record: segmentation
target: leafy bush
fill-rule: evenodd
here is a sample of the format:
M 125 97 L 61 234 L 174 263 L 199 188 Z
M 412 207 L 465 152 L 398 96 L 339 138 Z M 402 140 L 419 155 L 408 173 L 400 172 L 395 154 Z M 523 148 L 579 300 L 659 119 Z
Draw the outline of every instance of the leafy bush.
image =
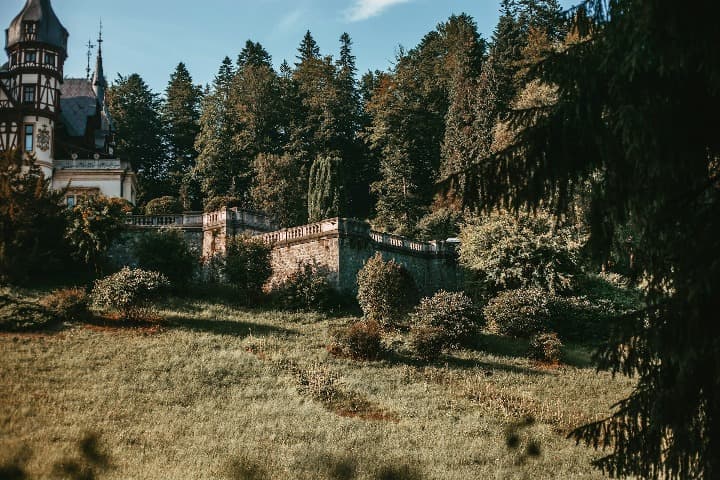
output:
M 0 282 L 28 283 L 32 280 L 47 278 L 48 273 L 55 273 L 61 270 L 64 245 L 63 236 L 66 224 L 61 203 L 63 192 L 51 190 L 50 180 L 46 179 L 31 155 L 25 162 L 20 152 L 7 150 L 0 154 Z
M 274 288 L 275 293 L 284 308 L 307 311 L 326 311 L 332 308 L 337 302 L 337 294 L 327 280 L 328 271 L 314 263 L 304 263 L 299 265 L 297 269 L 287 277 Z
M 261 294 L 264 285 L 272 275 L 271 255 L 272 247 L 259 240 L 241 236 L 229 238 L 223 268 L 224 276 L 230 284 L 239 289 L 246 295 L 257 296 Z
M 454 209 L 446 208 L 440 208 L 428 214 L 421 218 L 416 227 L 418 239 L 423 241 L 436 240 L 446 240 L 449 238 L 457 237 L 460 231 L 460 227 L 463 220 L 463 214 Z
M 463 228 L 461 234 L 460 264 L 468 271 L 469 286 L 477 296 L 490 296 L 502 290 L 525 288 L 541 288 L 554 293 L 570 290 L 575 274 L 579 271 L 578 256 L 582 238 L 574 227 L 557 228 L 551 214 L 540 212 L 534 214 L 521 212 L 517 215 L 507 212 L 496 212 Z
M 117 310 L 123 319 L 129 321 L 140 321 L 148 319 L 152 310 L 151 302 L 159 297 L 170 284 L 166 276 L 160 273 L 125 267 L 117 273 L 96 281 L 91 295 L 95 304 Z
M 371 320 L 367 320 L 354 323 L 348 327 L 342 328 L 333 332 L 333 341 L 328 349 L 333 354 L 360 360 L 374 360 L 380 358 L 384 352 L 380 325 L 376 322 Z
M 204 205 L 204 213 L 214 212 L 219 210 L 223 208 L 243 207 L 243 201 L 237 197 L 229 196 L 215 196 L 208 199 L 207 200 Z
M 418 295 L 415 283 L 407 270 L 393 260 L 384 261 L 379 252 L 368 260 L 357 276 L 358 288 L 357 299 L 367 319 L 376 321 L 382 324 L 391 324 L 400 321 L 416 303 Z
M 155 215 L 178 214 L 182 213 L 184 209 L 182 202 L 177 198 L 172 196 L 165 196 L 153 199 L 147 202 L 145 206 L 145 215 Z
M 297 372 L 298 378 L 298 389 L 301 393 L 306 394 L 316 400 L 327 403 L 331 402 L 338 397 L 341 393 L 339 386 L 340 377 L 325 366 L 314 362 L 308 369 L 302 369 Z
M 410 348 L 421 358 L 427 360 L 433 360 L 437 358 L 448 343 L 447 332 L 441 327 L 431 326 L 424 324 L 416 324 L 411 327 L 410 336 Z
M 140 268 L 144 270 L 158 272 L 166 276 L 173 286 L 180 287 L 187 285 L 192 279 L 198 265 L 198 261 L 190 250 L 182 231 L 174 230 L 162 230 L 153 232 L 149 232 L 139 237 L 133 247 L 133 253 Z
M 49 311 L 56 315 L 61 321 L 82 321 L 86 320 L 90 317 L 89 304 L 89 299 L 84 289 L 75 288 L 56 290 L 42 299 L 41 304 Z
M 503 335 L 526 338 L 536 334 L 543 330 L 548 323 L 550 312 L 548 306 L 550 298 L 547 292 L 534 288 L 503 291 L 488 303 L 483 312 L 487 323 L 487 328 L 490 332 Z
M 431 297 L 422 299 L 412 315 L 413 322 L 418 325 L 441 328 L 445 333 L 447 346 L 455 346 L 467 342 L 478 330 L 479 316 L 471 299 L 465 293 L 440 291 Z
M 560 361 L 562 352 L 561 350 L 563 345 L 557 334 L 553 332 L 549 332 L 547 333 L 540 333 L 532 337 L 529 349 L 529 356 L 534 359 L 545 362 L 552 363 L 557 363 Z
M 128 202 L 122 199 L 108 198 L 101 196 L 90 196 L 83 198 L 73 209 L 68 212 L 68 224 L 66 232 L 66 237 L 72 249 L 73 256 L 99 272 L 107 260 L 107 252 L 114 241 L 119 238 L 124 226 L 125 217 L 129 210 Z
M 0 331 L 13 332 L 19 332 L 36 330 L 48 327 L 57 322 L 58 318 L 47 309 L 36 303 L 32 302 L 10 295 L 0 293 Z

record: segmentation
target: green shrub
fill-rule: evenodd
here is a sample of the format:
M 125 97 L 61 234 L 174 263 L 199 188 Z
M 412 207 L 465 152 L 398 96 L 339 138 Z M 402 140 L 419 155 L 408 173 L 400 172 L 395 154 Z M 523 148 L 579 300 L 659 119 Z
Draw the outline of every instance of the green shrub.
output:
M 375 360 L 383 356 L 384 350 L 380 325 L 376 322 L 371 320 L 366 320 L 354 323 L 347 327 L 339 329 L 333 332 L 333 342 L 329 345 L 328 350 L 335 355 L 347 357 L 359 360 Z
M 297 269 L 282 281 L 274 288 L 275 294 L 283 308 L 306 311 L 328 311 L 337 304 L 337 294 L 328 282 L 328 271 L 314 263 L 304 263 L 298 265 Z
M 122 319 L 129 321 L 141 321 L 149 319 L 152 312 L 152 301 L 158 298 L 170 285 L 169 280 L 161 273 L 125 267 L 117 273 L 96 281 L 91 295 L 94 303 L 99 306 L 113 309 L 120 313 Z
M 413 322 L 418 325 L 437 327 L 443 329 L 449 347 L 456 346 L 467 342 L 478 331 L 479 315 L 471 299 L 465 293 L 440 291 L 431 297 L 422 299 L 412 315 Z
M 548 323 L 550 313 L 548 306 L 550 295 L 545 291 L 535 288 L 504 291 L 489 301 L 483 312 L 487 323 L 487 329 L 492 333 L 514 337 L 528 338 L 542 331 Z
M 572 286 L 575 274 L 579 271 L 578 254 L 582 239 L 576 228 L 557 228 L 552 215 L 542 212 L 536 214 L 522 213 L 497 212 L 464 227 L 461 233 L 460 264 L 467 270 L 468 288 L 478 297 L 489 297 L 502 290 L 526 288 L 540 288 L 554 293 L 568 291 Z
M 416 355 L 425 360 L 434 360 L 438 358 L 442 351 L 448 343 L 447 333 L 444 328 L 431 326 L 420 324 L 416 324 L 411 327 L 410 336 L 410 347 Z
M 184 209 L 182 202 L 178 198 L 171 196 L 158 197 L 147 202 L 145 206 L 145 215 L 159 215 L 178 214 L 183 213 Z
M 384 261 L 379 252 L 368 260 L 357 276 L 358 288 L 358 293 L 357 297 L 359 304 L 367 319 L 377 321 L 382 325 L 396 323 L 402 319 L 416 303 L 418 295 L 415 283 L 407 270 L 393 260 Z
M 133 253 L 138 263 L 138 267 L 144 270 L 158 272 L 166 276 L 174 287 L 182 287 L 188 285 L 191 281 L 198 265 L 198 261 L 191 251 L 185 239 L 182 231 L 169 229 L 146 233 L 139 237 L 133 247 Z
M 463 221 L 463 214 L 455 210 L 448 208 L 440 208 L 428 214 L 421 218 L 416 227 L 417 233 L 417 238 L 424 241 L 437 240 L 446 240 L 449 238 L 457 237 L 460 231 L 460 227 Z
M 240 290 L 243 294 L 256 297 L 262 293 L 262 288 L 272 275 L 271 255 L 272 247 L 259 240 L 241 236 L 237 236 L 229 239 L 222 269 L 226 280 L 232 285 Z
M 112 244 L 120 237 L 125 225 L 125 218 L 130 209 L 126 200 L 99 196 L 89 196 L 82 199 L 73 209 L 68 212 L 68 224 L 66 232 L 66 237 L 72 250 L 72 255 L 78 260 L 93 268 L 96 273 L 101 271 L 107 262 L 107 253 Z
M 49 311 L 56 315 L 60 321 L 85 321 L 90 317 L 89 304 L 89 299 L 84 289 L 75 288 L 56 290 L 42 299 L 41 304 Z
M 333 372 L 326 366 L 318 363 L 315 363 L 307 369 L 302 369 L 297 372 L 298 388 L 298 392 L 308 395 L 312 398 L 321 402 L 330 403 L 341 395 L 339 375 Z
M 215 196 L 208 199 L 207 200 L 204 205 L 204 213 L 214 212 L 219 210 L 223 208 L 243 207 L 243 201 L 237 197 L 229 196 Z
M 11 332 L 20 332 L 37 330 L 49 327 L 56 323 L 58 319 L 52 312 L 40 305 L 14 296 L 0 293 L 0 331 Z
M 532 337 L 529 348 L 529 357 L 543 362 L 552 363 L 558 363 L 561 358 L 563 345 L 557 334 L 553 332 L 548 332 L 546 333 L 540 333 Z

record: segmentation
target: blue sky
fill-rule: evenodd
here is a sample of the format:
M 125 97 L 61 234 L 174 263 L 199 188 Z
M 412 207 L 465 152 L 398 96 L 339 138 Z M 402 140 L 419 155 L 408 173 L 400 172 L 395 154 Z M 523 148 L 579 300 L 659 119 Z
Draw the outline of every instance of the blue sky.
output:
M 399 45 L 410 48 L 416 45 L 423 35 L 452 14 L 466 12 L 474 17 L 482 34 L 488 39 L 497 21 L 499 0 L 152 0 L 52 0 L 53 7 L 70 34 L 69 55 L 65 70 L 67 76 L 84 77 L 88 38 L 96 41 L 99 21 L 102 17 L 105 42 L 103 46 L 105 72 L 110 82 L 118 74 L 139 73 L 159 94 L 165 89 L 170 74 L 179 61 L 185 62 L 197 84 L 211 82 L 223 57 L 227 55 L 234 60 L 248 38 L 263 43 L 277 66 L 286 58 L 292 63 L 299 43 L 306 30 L 310 29 L 324 54 L 337 55 L 339 36 L 346 31 L 351 35 L 360 71 L 389 68 Z M 0 0 L 0 21 L 4 29 L 25 4 L 25 0 Z M 571 0 L 560 0 L 564 8 L 573 5 Z

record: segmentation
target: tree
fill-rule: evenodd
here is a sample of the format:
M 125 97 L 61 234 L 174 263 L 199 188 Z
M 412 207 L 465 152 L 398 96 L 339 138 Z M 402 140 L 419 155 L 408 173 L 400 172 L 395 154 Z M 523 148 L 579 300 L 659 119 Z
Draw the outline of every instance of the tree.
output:
M 199 183 L 192 174 L 198 153 L 195 147 L 195 141 L 199 131 L 200 108 L 202 101 L 202 90 L 200 86 L 194 85 L 191 77 L 184 63 L 179 63 L 175 71 L 171 76 L 160 111 L 164 129 L 169 158 L 168 168 L 173 194 L 181 198 L 186 209 L 199 209 L 201 201 L 199 187 Z
M 253 169 L 255 173 L 255 182 L 251 190 L 252 203 L 255 207 L 274 218 L 283 227 L 297 226 L 307 223 L 307 183 L 300 183 L 298 179 L 307 178 L 307 174 L 303 172 L 304 165 L 290 154 L 277 155 L 271 154 L 259 154 L 253 163 Z
M 72 250 L 73 257 L 91 267 L 95 273 L 100 273 L 107 262 L 107 252 L 113 243 L 120 235 L 124 227 L 124 218 L 132 207 L 125 199 L 109 198 L 101 196 L 86 196 L 68 214 L 68 224 L 66 232 L 66 238 Z
M 645 278 L 646 308 L 619 321 L 611 340 L 599 350 L 600 367 L 639 378 L 631 395 L 620 402 L 608 418 L 575 430 L 573 438 L 612 450 L 595 464 L 614 476 L 636 475 L 645 478 L 716 478 L 720 473 L 720 359 L 718 312 L 720 308 L 720 263 L 717 258 L 720 223 L 720 193 L 717 163 L 720 156 L 720 121 L 717 115 L 720 104 L 720 66 L 715 47 L 720 41 L 720 32 L 715 26 L 720 10 L 718 2 L 702 1 L 689 8 L 671 0 L 648 2 L 640 0 L 590 1 L 573 13 L 574 30 L 564 50 L 550 54 L 530 72 L 531 78 L 556 87 L 557 101 L 512 113 L 512 122 L 520 127 L 512 145 L 468 170 L 469 175 L 489 179 L 482 190 L 470 192 L 469 203 L 486 206 L 506 202 L 517 207 L 551 202 L 558 213 L 569 209 L 575 191 L 592 177 L 593 191 L 589 201 L 591 241 L 596 260 L 607 259 L 615 227 L 631 218 L 639 234 L 637 248 L 643 263 L 636 266 L 636 276 Z
M 271 66 L 272 62 L 271 56 L 259 42 L 254 42 L 248 39 L 245 46 L 238 57 L 237 64 L 238 70 L 241 70 L 248 66 Z
M 63 235 L 65 224 L 61 202 L 65 192 L 50 190 L 50 180 L 45 178 L 41 170 L 35 165 L 33 156 L 23 159 L 21 153 L 12 150 L 0 153 L 0 281 L 17 282 L 26 282 L 43 276 L 58 269 L 62 264 L 64 249 Z
M 296 57 L 300 63 L 296 63 L 296 68 L 301 63 L 305 61 L 316 59 L 320 59 L 320 50 L 309 29 L 304 36 L 298 49 L 298 56 Z
M 138 73 L 127 76 L 118 75 L 117 79 L 108 90 L 107 99 L 108 108 L 113 119 L 117 130 L 117 151 L 119 155 L 130 161 L 138 173 L 139 181 L 139 201 L 141 202 L 170 193 L 169 165 L 162 143 L 162 125 L 159 114 L 160 102 L 157 94 L 153 93 Z
M 237 185 L 246 173 L 239 168 L 235 161 L 234 142 L 234 124 L 230 102 L 231 89 L 235 73 L 230 57 L 225 57 L 215 78 L 211 90 L 205 95 L 202 105 L 200 121 L 200 130 L 196 140 L 195 147 L 199 153 L 194 174 L 201 179 L 201 187 L 205 201 L 216 196 L 237 195 Z
M 341 190 L 342 182 L 340 178 L 340 169 L 341 161 L 338 157 L 324 156 L 319 156 L 313 163 L 311 167 L 308 194 L 308 221 L 313 222 L 342 215 L 341 210 Z

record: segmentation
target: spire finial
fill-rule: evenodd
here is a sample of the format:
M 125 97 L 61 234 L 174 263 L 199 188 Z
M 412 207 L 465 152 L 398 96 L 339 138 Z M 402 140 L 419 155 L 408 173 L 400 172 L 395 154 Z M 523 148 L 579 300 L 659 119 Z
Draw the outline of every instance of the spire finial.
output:
M 97 39 L 98 44 L 99 52 L 101 52 L 102 44 L 104 41 L 102 38 L 102 30 L 103 28 L 102 19 L 100 19 L 99 26 L 99 30 L 98 41 Z
M 86 75 L 86 79 L 90 80 L 91 68 L 92 49 L 96 46 L 92 44 L 90 39 L 89 39 L 86 46 L 88 47 L 87 54 L 87 62 Z

